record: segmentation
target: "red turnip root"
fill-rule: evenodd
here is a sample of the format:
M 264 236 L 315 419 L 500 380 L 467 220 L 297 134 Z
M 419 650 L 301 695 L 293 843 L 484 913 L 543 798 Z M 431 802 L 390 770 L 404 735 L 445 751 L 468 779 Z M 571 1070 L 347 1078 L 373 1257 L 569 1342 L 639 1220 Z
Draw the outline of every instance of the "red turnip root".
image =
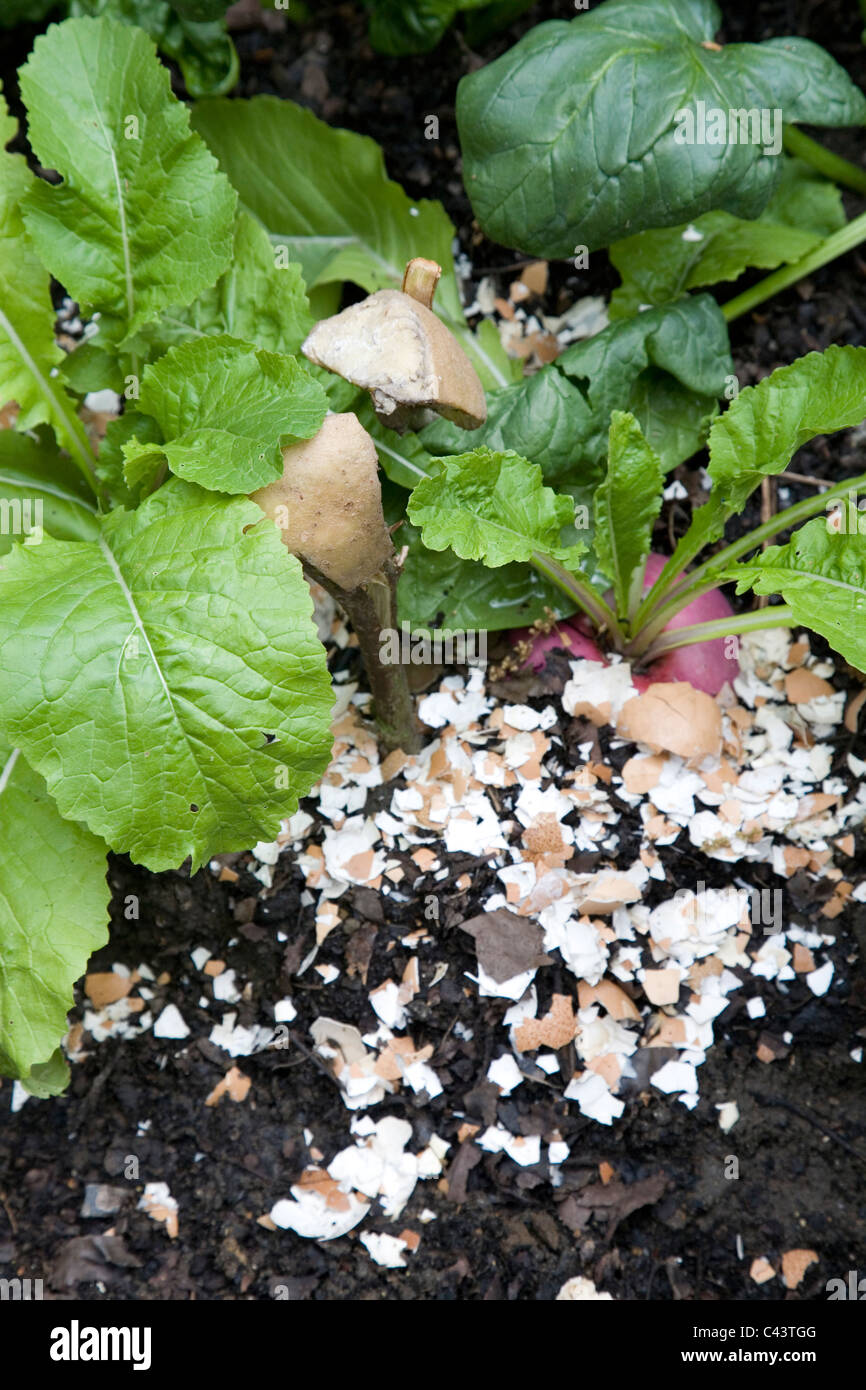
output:
M 735 651 L 736 643 L 728 638 L 722 637 L 676 649 L 663 655 L 644 669 L 633 673 L 634 684 L 641 692 L 656 682 L 689 682 L 693 687 L 715 696 L 726 682 L 732 682 L 740 670 L 736 654 L 726 654 L 726 647 Z M 561 647 L 574 659 L 583 658 L 607 663 L 608 658 L 597 645 L 590 622 L 581 616 L 558 622 L 550 633 L 534 637 L 532 629 L 522 629 L 511 633 L 512 641 L 529 641 L 531 645 L 526 664 L 534 670 L 542 669 L 548 651 Z M 716 589 L 703 594 L 680 611 L 665 627 L 665 632 L 705 622 L 732 617 L 733 609 L 721 592 Z M 651 587 L 666 564 L 666 557 L 652 553 L 647 560 L 644 589 Z

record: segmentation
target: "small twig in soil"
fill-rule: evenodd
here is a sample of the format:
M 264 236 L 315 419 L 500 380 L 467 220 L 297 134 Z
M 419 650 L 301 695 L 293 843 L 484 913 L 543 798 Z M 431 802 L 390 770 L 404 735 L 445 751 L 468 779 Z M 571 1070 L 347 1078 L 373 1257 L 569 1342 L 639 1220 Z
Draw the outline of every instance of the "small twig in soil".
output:
M 822 488 L 827 488 L 833 485 L 826 479 L 822 479 L 812 475 L 798 473 L 786 470 L 783 476 L 785 481 L 791 481 Z
M 18 1226 L 12 1210 L 10 1206 L 5 1192 L 0 1191 L 0 1201 L 6 1214 L 13 1235 L 17 1234 Z
M 785 1099 L 773 1097 L 762 1093 L 751 1091 L 750 1094 L 758 1103 L 784 1109 L 812 1125 L 848 1152 L 859 1161 L 866 1164 L 866 1156 L 857 1149 L 813 1113 Z

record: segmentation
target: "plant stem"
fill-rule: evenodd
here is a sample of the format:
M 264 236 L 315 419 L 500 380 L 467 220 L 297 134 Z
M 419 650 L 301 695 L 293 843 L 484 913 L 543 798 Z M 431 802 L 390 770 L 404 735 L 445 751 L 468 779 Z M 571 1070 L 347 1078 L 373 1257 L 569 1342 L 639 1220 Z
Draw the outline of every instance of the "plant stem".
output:
M 683 646 L 761 629 L 783 626 L 795 626 L 797 621 L 790 606 L 783 605 L 768 607 L 748 613 L 688 626 L 664 633 L 647 650 L 644 660 L 649 663 L 663 654 Z
M 828 503 L 866 485 L 866 474 L 861 474 L 835 485 L 823 493 L 803 500 L 774 515 L 770 520 L 719 551 L 685 577 L 677 587 L 670 589 L 646 612 L 643 626 L 628 651 L 634 655 L 641 655 L 676 614 L 700 595 L 717 586 L 719 573 L 740 557 L 802 521 L 806 521 L 826 509 Z
M 721 306 L 723 315 L 728 323 L 751 311 L 779 292 L 792 286 L 817 269 L 853 249 L 866 239 L 866 213 L 863 213 L 829 236 L 814 250 L 792 265 L 782 267 Z
M 392 557 L 373 578 L 351 591 L 344 590 L 305 561 L 305 568 L 312 578 L 333 595 L 348 616 L 358 640 L 373 698 L 373 706 L 382 746 L 387 753 L 400 748 L 405 753 L 417 752 L 421 742 L 405 665 L 385 663 L 381 661 L 381 642 L 383 629 L 398 630 L 396 596 L 398 568 Z
M 835 154 L 802 132 L 797 126 L 785 125 L 783 139 L 784 147 L 788 153 L 802 159 L 831 181 L 841 184 L 861 194 L 866 194 L 866 171 L 840 156 Z
M 530 561 L 535 569 L 554 584 L 564 593 L 589 617 L 600 631 L 606 631 L 611 635 L 618 650 L 623 650 L 626 639 L 615 613 L 589 582 L 580 580 L 552 557 L 538 552 L 533 552 Z
M 425 258 L 415 257 L 407 263 L 402 283 L 402 292 L 414 299 L 428 309 L 432 309 L 436 287 L 442 274 L 442 267 L 436 262 Z

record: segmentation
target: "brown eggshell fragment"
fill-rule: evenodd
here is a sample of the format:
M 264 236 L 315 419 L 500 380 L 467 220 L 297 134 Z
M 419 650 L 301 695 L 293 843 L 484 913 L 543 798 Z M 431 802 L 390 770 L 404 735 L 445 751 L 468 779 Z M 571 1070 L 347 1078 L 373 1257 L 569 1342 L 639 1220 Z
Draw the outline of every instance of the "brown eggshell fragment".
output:
M 375 411 L 382 422 L 395 430 L 417 429 L 430 422 L 430 412 L 443 416 L 465 429 L 476 429 L 485 421 L 487 412 L 484 390 L 472 364 L 452 334 L 432 311 L 401 290 L 380 290 L 314 327 L 301 348 L 309 360 L 370 391 Z
M 340 588 L 350 591 L 373 578 L 394 550 L 383 516 L 376 447 L 354 414 L 328 414 L 316 436 L 283 449 L 284 476 L 252 494 L 252 499 L 279 526 L 288 549 Z
M 653 683 L 643 694 L 626 701 L 617 719 L 618 733 L 645 745 L 655 752 L 672 752 L 691 764 L 698 764 L 708 757 L 719 757 L 722 747 L 721 711 L 714 698 L 685 682 Z

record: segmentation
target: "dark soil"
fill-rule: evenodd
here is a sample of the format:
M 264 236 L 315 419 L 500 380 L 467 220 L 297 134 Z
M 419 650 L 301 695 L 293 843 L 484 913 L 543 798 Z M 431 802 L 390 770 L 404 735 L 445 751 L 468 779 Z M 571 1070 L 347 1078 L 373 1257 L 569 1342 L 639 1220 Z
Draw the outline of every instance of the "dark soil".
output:
M 452 1143 L 450 1189 L 420 1182 L 400 1221 L 424 1234 L 407 1270 L 377 1267 L 353 1236 L 321 1245 L 255 1224 L 309 1163 L 305 1128 L 328 1160 L 348 1143 L 349 1111 L 308 1050 L 310 1024 L 321 1012 L 368 1030 L 374 1023 L 367 991 L 406 964 L 400 937 L 422 923 L 427 882 L 407 904 L 384 903 L 363 889 L 340 900 L 354 915 L 329 936 L 318 959 L 343 965 L 348 933 L 366 931 L 374 946 L 366 986 L 345 976 L 326 988 L 292 976 L 313 940 L 313 908 L 300 906 L 301 876 L 285 855 L 267 893 L 237 855 L 238 884 L 219 883 L 210 872 L 150 874 L 119 857 L 111 861 L 113 939 L 90 968 L 145 962 L 171 979 L 156 988 L 153 1012 L 174 1000 L 193 1032 L 185 1045 L 153 1037 L 93 1046 L 61 1099 L 29 1103 L 0 1122 L 0 1274 L 44 1278 L 52 1296 L 121 1299 L 266 1299 L 280 1283 L 299 1299 L 551 1300 L 567 1277 L 584 1272 L 619 1299 L 773 1300 L 787 1296 L 778 1280 L 760 1287 L 748 1277 L 751 1257 L 807 1246 L 821 1255 L 791 1299 L 823 1300 L 827 1280 L 866 1266 L 866 1121 L 861 1074 L 847 1054 L 866 1029 L 866 907 L 837 918 L 836 974 L 829 995 L 815 1000 L 799 981 L 786 992 L 768 989 L 768 1017 L 753 1022 L 745 1012 L 746 985 L 716 1023 L 716 1042 L 700 1071 L 701 1101 L 694 1111 L 647 1090 L 609 1130 L 585 1119 L 551 1087 L 529 1082 L 499 1102 L 484 1079 L 506 1004 L 465 993 L 459 982 L 476 965 L 471 939 L 457 929 L 490 891 L 491 869 L 460 856 L 450 884 L 438 885 L 442 934 L 419 951 L 424 979 L 438 960 L 450 964 L 447 976 L 410 1006 L 410 1030 L 418 1043 L 430 1042 L 445 1094 L 422 1104 L 404 1090 L 373 1112 L 398 1114 L 413 1123 L 415 1151 L 435 1131 Z M 462 189 L 453 112 L 455 82 L 479 60 L 453 32 L 435 54 L 400 62 L 373 55 L 356 8 L 324 3 L 307 30 L 239 33 L 243 95 L 269 91 L 304 102 L 328 120 L 371 135 L 385 147 L 389 171 L 412 195 L 442 198 L 479 273 L 520 259 L 479 237 Z M 741 386 L 816 347 L 864 341 L 863 262 L 853 253 L 733 328 L 733 349 Z M 288 1050 L 237 1059 L 254 1084 L 246 1103 L 204 1108 L 204 1099 L 231 1064 L 207 1039 L 220 1010 L 197 1009 L 188 952 L 200 944 L 221 956 L 251 985 L 251 1001 L 238 1005 L 240 1023 L 263 1021 L 262 1006 L 290 992 L 299 1011 Z M 866 86 L 859 16 L 851 0 L 780 3 L 727 4 L 727 41 L 799 33 L 821 42 Z M 507 1158 L 459 1148 L 456 1137 L 463 1115 L 527 1134 L 559 1128 L 573 1149 L 556 1191 L 540 1170 L 519 1168 Z M 104 1264 L 101 1284 L 73 1281 L 81 1248 L 68 1243 L 108 1226 L 79 1216 L 85 1184 L 101 1182 L 129 1188 L 130 1199 L 112 1224 L 136 1264 Z M 596 1215 L 575 1238 L 558 1205 L 596 1180 L 603 1161 L 628 1185 L 665 1175 L 653 1199 L 617 1223 Z M 726 866 L 675 847 L 662 853 L 670 878 L 660 890 L 726 882 Z M 180 1205 L 180 1234 L 175 1242 L 135 1206 L 145 1181 L 165 1181 Z M 837 479 L 856 467 L 854 446 L 818 440 L 797 458 L 800 471 Z M 616 282 L 600 254 L 587 274 L 554 274 L 551 309 Z M 489 60 L 539 18 L 573 16 L 572 4 L 543 4 L 479 55 Z M 798 919 L 810 921 L 823 885 L 793 879 L 788 885 Z M 794 1040 L 771 1065 L 756 1060 L 757 1039 L 765 1031 Z M 714 1102 L 737 1099 L 742 1119 L 729 1136 L 721 1133 Z M 860 134 L 828 136 L 827 143 L 856 159 Z M 440 115 L 440 142 L 424 140 L 424 116 Z M 468 866 L 473 888 L 460 894 L 453 881 Z M 124 920 L 129 894 L 139 898 L 139 920 Z M 20 63 L 27 43 L 15 35 L 8 57 Z M 474 1031 L 470 1042 L 454 1033 L 458 1020 Z M 124 1179 L 130 1155 L 138 1160 L 137 1178 Z M 419 1228 L 424 1207 L 438 1218 Z

